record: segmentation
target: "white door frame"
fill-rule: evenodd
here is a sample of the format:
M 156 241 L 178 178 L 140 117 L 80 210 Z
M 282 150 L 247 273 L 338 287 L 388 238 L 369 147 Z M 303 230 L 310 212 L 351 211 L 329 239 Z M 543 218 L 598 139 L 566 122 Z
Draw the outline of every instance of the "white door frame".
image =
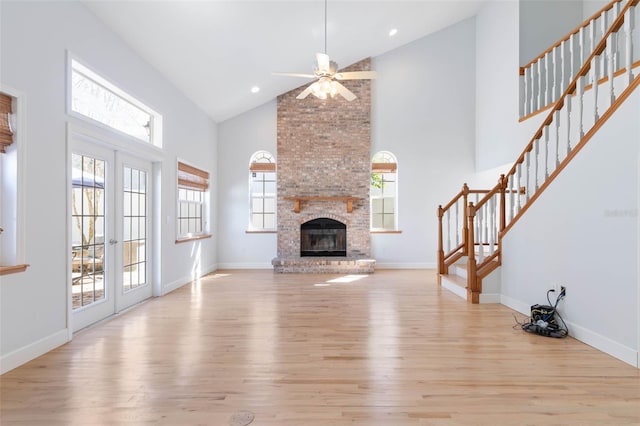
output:
M 152 296 L 162 296 L 161 273 L 161 250 L 160 245 L 162 228 L 160 218 L 162 204 L 161 199 L 161 183 L 163 152 L 157 147 L 127 140 L 117 136 L 114 132 L 93 127 L 81 122 L 67 122 L 66 148 L 67 170 L 66 192 L 67 198 L 67 260 L 67 283 L 71 283 L 71 249 L 72 245 L 71 236 L 71 215 L 70 211 L 71 199 L 71 156 L 74 138 L 108 149 L 114 152 L 120 152 L 132 157 L 143 159 L 151 164 L 151 168 L 149 172 L 149 183 L 152 189 L 149 194 L 152 200 L 148 204 L 149 212 L 152 224 L 148 231 L 152 242 L 148 256 L 150 263 L 148 270 L 151 280 Z M 68 341 L 72 340 L 73 334 L 73 317 L 71 285 L 67 285 L 67 319 Z

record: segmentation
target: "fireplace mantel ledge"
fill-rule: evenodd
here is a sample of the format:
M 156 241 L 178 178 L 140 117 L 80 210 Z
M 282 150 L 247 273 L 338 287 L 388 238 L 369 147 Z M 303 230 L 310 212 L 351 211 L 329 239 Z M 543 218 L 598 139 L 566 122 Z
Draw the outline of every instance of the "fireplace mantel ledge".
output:
M 293 210 L 295 213 L 299 213 L 301 209 L 301 201 L 341 201 L 346 203 L 346 208 L 348 213 L 352 213 L 353 209 L 353 201 L 361 200 L 361 197 L 345 196 L 293 196 L 289 197 L 284 197 L 285 200 L 290 200 L 294 202 L 294 208 Z

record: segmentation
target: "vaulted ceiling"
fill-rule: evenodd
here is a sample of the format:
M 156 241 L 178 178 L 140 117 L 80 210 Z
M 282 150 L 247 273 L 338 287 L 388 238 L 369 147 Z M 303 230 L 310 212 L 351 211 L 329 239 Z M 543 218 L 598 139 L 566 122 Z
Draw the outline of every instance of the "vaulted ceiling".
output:
M 102 21 L 214 120 L 220 122 L 256 107 L 283 93 L 306 83 L 306 79 L 272 76 L 271 72 L 312 72 L 316 52 L 324 52 L 325 32 L 325 4 L 323 0 L 279 1 L 218 1 L 130 1 L 88 0 L 83 3 Z M 327 54 L 342 67 L 367 57 L 376 56 L 475 15 L 486 0 L 343 1 L 327 0 Z M 250 92 L 253 86 L 260 87 L 259 93 Z M 395 36 L 388 35 L 392 28 L 398 29 Z

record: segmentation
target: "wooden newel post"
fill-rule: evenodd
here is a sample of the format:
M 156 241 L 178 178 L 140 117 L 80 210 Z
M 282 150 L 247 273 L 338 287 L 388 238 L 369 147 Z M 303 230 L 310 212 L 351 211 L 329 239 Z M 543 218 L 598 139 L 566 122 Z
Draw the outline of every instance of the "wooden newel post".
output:
M 500 191 L 500 221 L 499 225 L 498 234 L 499 234 L 505 229 L 506 225 L 506 191 L 508 182 L 504 174 L 501 174 L 499 179 Z
M 468 222 L 466 218 L 463 219 L 462 241 L 463 245 L 462 250 L 463 255 L 468 255 Z M 463 206 L 467 207 L 468 200 L 469 188 L 467 184 L 468 183 L 464 183 L 462 188 L 463 200 Z
M 479 293 L 480 295 L 479 283 L 477 277 L 477 270 L 475 254 L 474 220 L 476 212 L 473 202 L 469 202 L 466 213 L 468 224 L 468 236 L 467 255 L 468 259 L 467 266 L 467 301 L 473 303 L 479 303 Z
M 444 260 L 443 239 L 443 225 L 442 221 L 444 213 L 444 211 L 441 205 L 439 205 L 437 213 L 438 217 L 438 274 L 444 274 L 445 272 Z M 440 280 L 437 281 L 440 282 Z

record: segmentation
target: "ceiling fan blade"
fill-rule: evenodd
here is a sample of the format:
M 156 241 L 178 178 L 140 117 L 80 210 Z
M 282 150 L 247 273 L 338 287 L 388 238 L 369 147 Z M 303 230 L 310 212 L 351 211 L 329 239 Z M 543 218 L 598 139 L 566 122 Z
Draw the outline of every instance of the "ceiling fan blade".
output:
M 296 95 L 296 99 L 303 99 L 307 97 L 308 95 L 312 93 L 311 85 L 304 90 L 297 96 Z
M 302 78 L 315 78 L 316 76 L 312 74 L 296 73 L 273 72 L 272 72 L 272 75 L 279 76 L 299 77 Z
M 336 73 L 334 77 L 338 80 L 343 80 L 364 79 L 376 79 L 378 74 L 374 71 L 355 71 L 353 72 L 344 72 Z
M 316 57 L 318 69 L 319 72 L 325 73 L 329 73 L 330 71 L 330 60 L 328 55 L 323 53 L 316 53 Z
M 348 101 L 352 101 L 357 98 L 356 95 L 344 86 L 338 82 L 334 80 L 332 83 L 336 88 L 339 94 Z

